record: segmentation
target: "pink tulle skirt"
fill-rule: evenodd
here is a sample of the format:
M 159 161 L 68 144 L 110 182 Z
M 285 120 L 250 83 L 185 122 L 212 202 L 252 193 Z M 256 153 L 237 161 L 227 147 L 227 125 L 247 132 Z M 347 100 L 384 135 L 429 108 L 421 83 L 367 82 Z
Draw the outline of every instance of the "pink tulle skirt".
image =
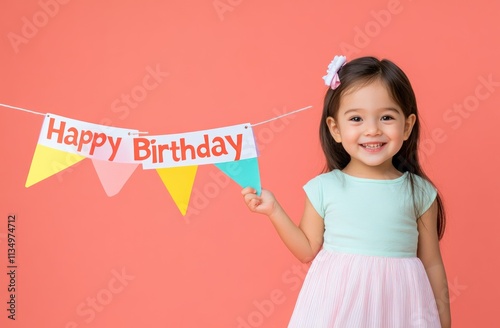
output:
M 288 327 L 293 328 L 414 328 L 430 328 L 441 327 L 435 299 L 426 272 L 420 260 L 416 257 L 383 257 L 343 253 L 323 249 L 318 253 L 311 266 L 304 282 Z

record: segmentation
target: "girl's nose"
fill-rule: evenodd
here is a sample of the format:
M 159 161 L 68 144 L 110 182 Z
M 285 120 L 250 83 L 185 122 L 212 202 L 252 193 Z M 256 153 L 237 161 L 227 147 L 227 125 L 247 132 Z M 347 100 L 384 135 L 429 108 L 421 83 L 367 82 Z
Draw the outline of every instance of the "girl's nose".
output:
M 381 133 L 381 131 L 379 127 L 378 120 L 376 121 L 371 121 L 366 123 L 365 135 L 369 136 L 376 135 L 380 135 Z

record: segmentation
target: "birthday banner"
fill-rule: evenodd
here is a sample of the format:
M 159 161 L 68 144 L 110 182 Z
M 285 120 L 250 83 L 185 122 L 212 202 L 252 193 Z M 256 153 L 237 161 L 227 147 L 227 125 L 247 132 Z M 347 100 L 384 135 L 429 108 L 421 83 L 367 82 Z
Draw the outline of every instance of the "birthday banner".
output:
M 182 214 L 186 213 L 198 165 L 213 164 L 242 187 L 253 186 L 260 194 L 261 188 L 256 146 L 251 123 L 247 123 L 214 129 L 186 133 L 151 136 L 142 136 L 138 130 L 112 127 L 85 122 L 52 114 L 46 114 L 43 123 L 26 182 L 27 188 L 87 158 L 91 159 L 101 182 L 108 196 L 117 194 L 134 171 L 140 164 L 144 170 L 155 169 Z

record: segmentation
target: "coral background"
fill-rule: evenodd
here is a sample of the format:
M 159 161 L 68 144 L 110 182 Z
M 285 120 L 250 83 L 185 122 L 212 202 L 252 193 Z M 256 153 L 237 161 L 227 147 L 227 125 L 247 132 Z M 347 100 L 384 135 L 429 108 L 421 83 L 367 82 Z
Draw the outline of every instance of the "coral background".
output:
M 79 120 L 163 134 L 201 130 L 248 122 L 256 123 L 312 104 L 312 109 L 254 128 L 260 152 L 259 162 L 263 187 L 273 191 L 297 223 L 305 200 L 302 185 L 322 169 L 323 163 L 317 132 L 325 87 L 321 78 L 334 55 L 343 53 L 350 59 L 368 54 L 393 60 L 406 72 L 414 86 L 423 123 L 422 154 L 424 168 L 443 194 L 448 214 L 447 232 L 441 244 L 450 286 L 450 297 L 454 327 L 492 327 L 496 324 L 499 300 L 499 158 L 497 135 L 500 97 L 499 1 L 448 2 L 399 0 L 349 1 L 314 0 L 310 1 L 261 0 L 147 1 L 130 0 L 96 1 L 4 1 L 0 6 L 0 103 L 61 115 Z M 0 107 L 1 194 L 0 201 L 0 326 L 5 327 L 286 327 L 307 268 L 296 260 L 283 245 L 269 221 L 248 211 L 241 198 L 239 185 L 223 177 L 213 165 L 199 166 L 188 214 L 183 218 L 155 171 L 137 169 L 117 196 L 107 197 L 88 159 L 29 188 L 24 187 L 43 117 Z M 8 320 L 7 215 L 16 214 L 17 282 L 16 321 Z M 137 92 L 152 69 L 163 72 L 158 84 L 145 94 Z

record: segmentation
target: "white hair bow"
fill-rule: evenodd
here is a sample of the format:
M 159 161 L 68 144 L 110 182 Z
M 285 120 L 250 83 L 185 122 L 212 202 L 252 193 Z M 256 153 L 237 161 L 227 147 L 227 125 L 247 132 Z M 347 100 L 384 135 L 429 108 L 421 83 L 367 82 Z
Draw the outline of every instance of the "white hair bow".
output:
M 335 56 L 334 58 L 328 66 L 327 73 L 327 75 L 323 76 L 324 82 L 325 80 L 325 85 L 329 86 L 332 90 L 336 89 L 340 84 L 340 80 L 338 74 L 338 72 L 343 65 L 345 65 L 346 61 L 346 56 Z

